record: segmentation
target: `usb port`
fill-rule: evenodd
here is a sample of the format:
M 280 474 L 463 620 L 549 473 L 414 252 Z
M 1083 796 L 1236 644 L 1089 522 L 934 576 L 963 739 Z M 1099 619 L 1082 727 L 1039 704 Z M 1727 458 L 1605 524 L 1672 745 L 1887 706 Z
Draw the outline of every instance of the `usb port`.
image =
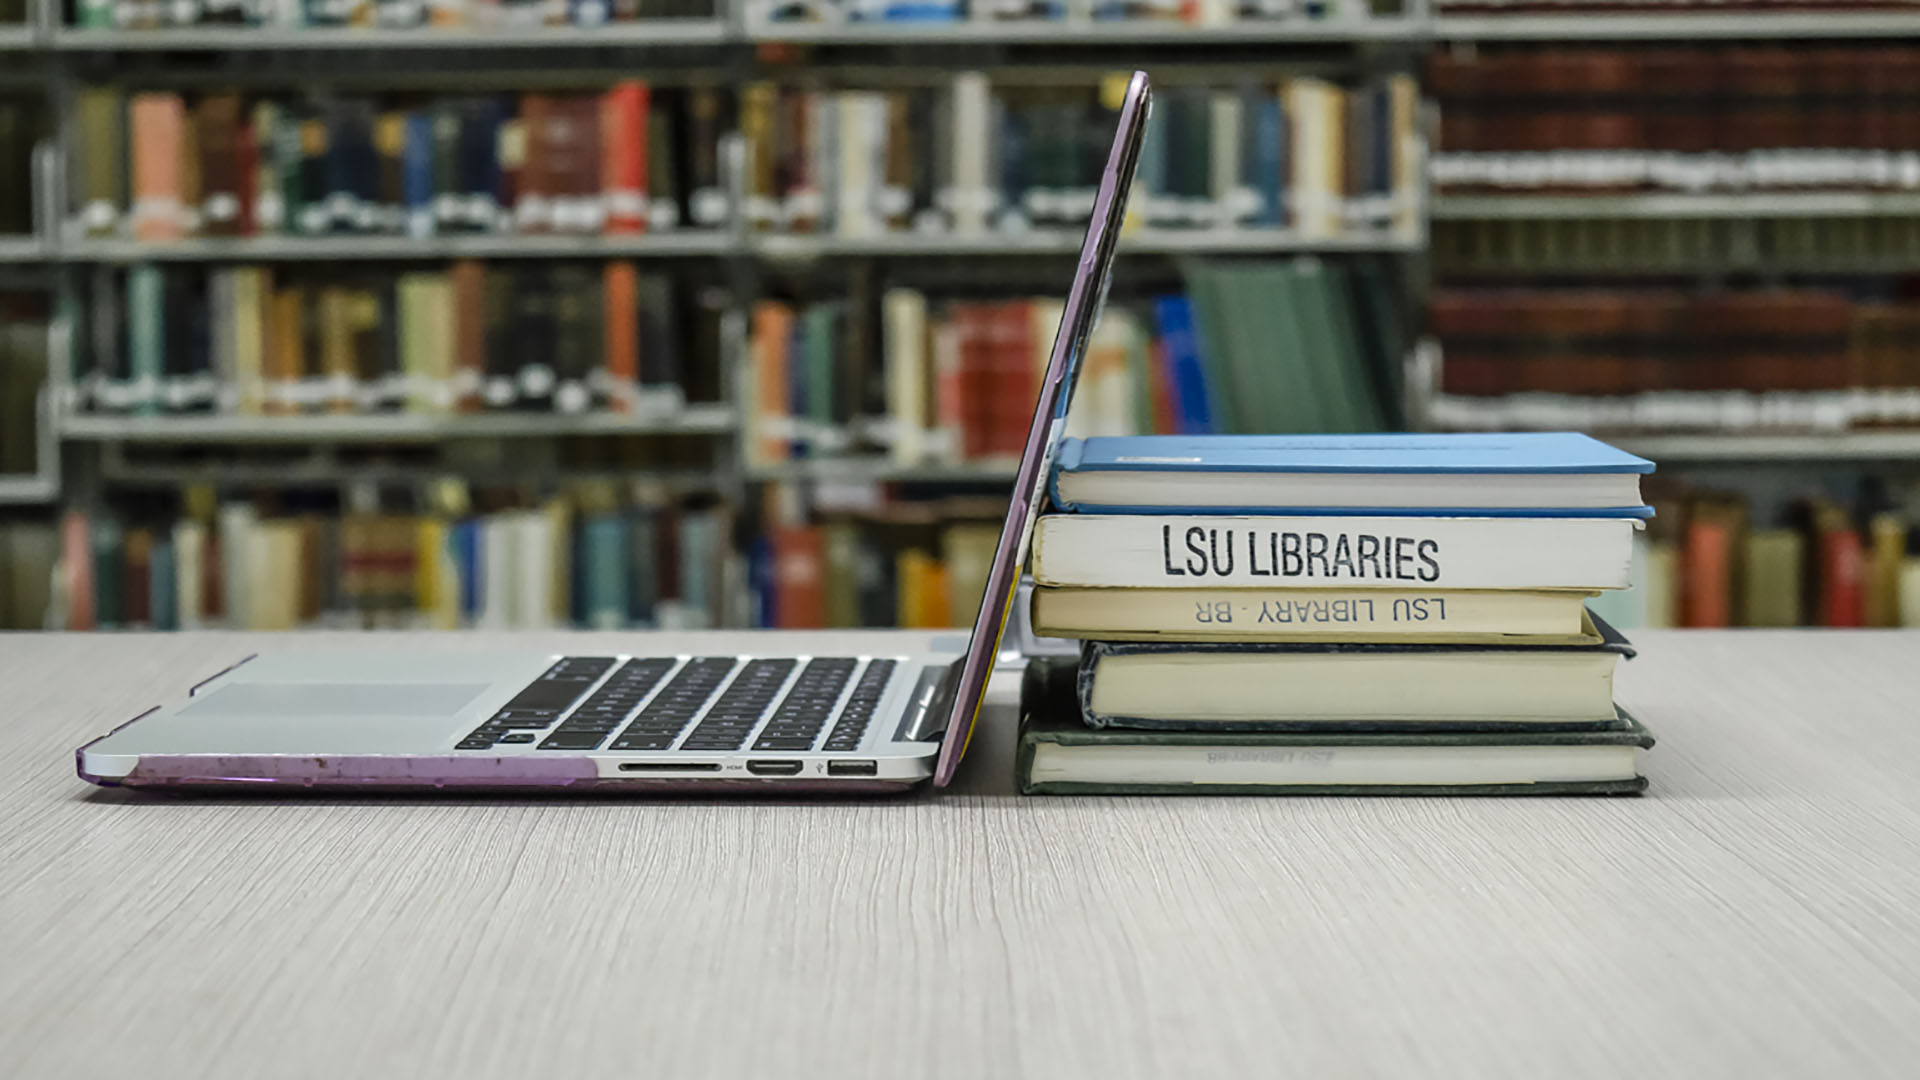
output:
M 830 760 L 827 765 L 828 776 L 877 776 L 877 762 L 873 760 Z
M 782 776 L 798 774 L 802 769 L 802 763 L 794 760 L 749 760 L 746 765 L 747 771 L 757 775 Z

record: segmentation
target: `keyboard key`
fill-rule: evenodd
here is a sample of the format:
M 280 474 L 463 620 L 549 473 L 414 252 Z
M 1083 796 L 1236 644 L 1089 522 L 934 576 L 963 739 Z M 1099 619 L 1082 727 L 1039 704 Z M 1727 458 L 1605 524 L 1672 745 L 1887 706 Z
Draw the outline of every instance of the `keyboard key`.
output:
M 518 732 L 505 735 L 498 740 L 502 744 L 514 743 L 530 743 L 534 741 L 537 736 L 531 732 Z
M 736 750 L 744 742 L 797 664 L 794 659 L 759 659 L 749 661 L 728 687 L 709 713 L 687 738 L 683 748 L 705 750 Z

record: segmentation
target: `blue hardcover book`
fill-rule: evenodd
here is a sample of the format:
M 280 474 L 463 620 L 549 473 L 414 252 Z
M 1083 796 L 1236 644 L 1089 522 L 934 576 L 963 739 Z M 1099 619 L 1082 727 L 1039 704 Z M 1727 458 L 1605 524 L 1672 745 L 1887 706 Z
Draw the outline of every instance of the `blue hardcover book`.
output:
M 1244 123 L 1248 131 L 1244 136 L 1248 148 L 1243 164 L 1243 185 L 1260 196 L 1260 208 L 1249 220 L 1251 224 L 1268 227 L 1277 227 L 1282 224 L 1282 171 L 1284 163 L 1284 114 L 1277 96 L 1268 89 L 1249 91 L 1245 96 Z
M 1060 508 L 1074 512 L 1153 514 L 1256 514 L 1469 517 L 1493 516 L 1646 518 L 1653 514 L 1639 493 L 1640 476 L 1653 472 L 1654 464 L 1580 433 L 1516 433 L 1097 437 L 1064 441 L 1050 480 L 1050 495 Z
M 402 151 L 402 189 L 406 232 L 416 237 L 432 236 L 435 230 L 434 199 L 434 118 L 427 110 L 417 110 L 407 114 Z
M 481 583 L 483 572 L 481 557 L 482 529 L 478 520 L 469 518 L 453 524 L 449 531 L 448 543 L 458 579 L 459 595 L 459 611 L 463 625 L 470 625 L 479 617 L 481 606 Z
M 627 520 L 617 513 L 606 513 L 589 518 L 583 529 L 583 572 L 582 577 L 585 624 L 592 629 L 624 629 L 629 623 L 630 585 L 628 578 L 630 552 Z
M 1207 382 L 1201 360 L 1191 301 L 1184 294 L 1159 297 L 1154 302 L 1155 318 L 1162 341 L 1170 376 L 1169 380 L 1178 409 L 1174 419 L 1181 434 L 1208 434 L 1214 430 L 1213 415 Z

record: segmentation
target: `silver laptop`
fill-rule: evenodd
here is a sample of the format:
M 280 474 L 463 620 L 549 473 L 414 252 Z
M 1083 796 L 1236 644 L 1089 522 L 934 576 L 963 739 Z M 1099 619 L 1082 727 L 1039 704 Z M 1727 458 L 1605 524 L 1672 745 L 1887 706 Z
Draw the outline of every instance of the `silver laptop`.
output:
M 942 787 L 950 781 L 968 742 L 995 659 L 1085 346 L 1106 295 L 1117 237 L 1146 119 L 1149 89 L 1145 73 L 1135 73 L 1129 85 L 982 599 L 965 652 L 942 651 L 936 634 L 890 634 L 899 651 L 871 649 L 872 634 L 846 634 L 847 648 L 807 653 L 597 653 L 581 655 L 447 651 L 296 651 L 250 657 L 192 689 L 183 702 L 155 708 L 78 750 L 80 777 L 110 786 L 436 790 L 716 789 L 759 792 L 896 790 L 929 778 Z M 810 646 L 834 637 L 812 634 Z

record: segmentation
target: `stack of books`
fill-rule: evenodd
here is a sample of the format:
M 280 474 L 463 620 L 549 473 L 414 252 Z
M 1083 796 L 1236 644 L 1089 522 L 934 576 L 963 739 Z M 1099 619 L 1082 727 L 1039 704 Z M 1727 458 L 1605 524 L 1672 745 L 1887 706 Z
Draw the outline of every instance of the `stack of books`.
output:
M 1083 639 L 1078 662 L 1032 664 L 1018 775 L 1026 793 L 1636 793 L 1644 788 L 1638 753 L 1653 742 L 1646 729 L 1613 704 L 1613 668 L 1632 648 L 1584 605 L 1595 593 L 1627 586 L 1634 534 L 1646 515 L 1638 480 L 1653 464 L 1578 434 L 1095 437 L 1064 444 L 1034 541 L 1032 623 L 1037 634 Z

